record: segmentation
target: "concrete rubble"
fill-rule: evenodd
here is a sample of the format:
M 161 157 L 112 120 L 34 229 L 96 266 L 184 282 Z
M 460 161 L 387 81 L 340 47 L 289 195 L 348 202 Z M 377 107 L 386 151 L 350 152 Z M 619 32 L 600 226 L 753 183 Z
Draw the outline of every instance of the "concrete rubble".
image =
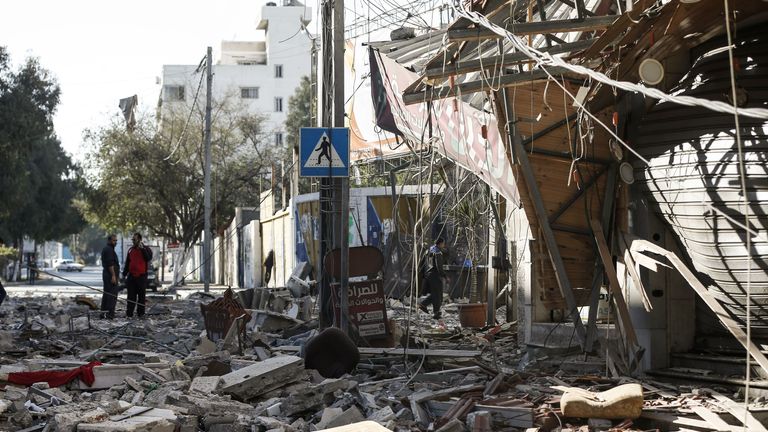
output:
M 272 431 L 462 431 L 481 432 L 492 431 L 683 430 L 706 430 L 707 424 L 726 430 L 759 430 L 768 408 L 756 405 L 748 416 L 738 416 L 732 390 L 688 384 L 675 385 L 620 376 L 608 378 L 602 370 L 587 371 L 583 357 L 541 349 L 531 350 L 518 346 L 515 322 L 478 330 L 460 327 L 455 303 L 446 305 L 444 319 L 438 322 L 394 300 L 388 300 L 389 338 L 357 342 L 359 361 L 350 373 L 332 379 L 305 367 L 304 350 L 309 340 L 318 333 L 317 322 L 302 312 L 289 316 L 293 304 L 311 304 L 312 300 L 299 285 L 290 290 L 272 289 L 237 293 L 237 302 L 249 302 L 250 321 L 230 326 L 246 325 L 244 339 L 239 330 L 222 332 L 219 340 L 208 339 L 199 307 L 216 299 L 210 295 L 193 295 L 185 300 L 156 296 L 145 320 L 98 320 L 83 298 L 10 298 L 0 313 L 0 376 L 10 382 L 27 372 L 70 371 L 97 360 L 91 385 L 78 378 L 57 388 L 42 382 L 24 385 L 7 382 L 0 393 L 0 431 Z

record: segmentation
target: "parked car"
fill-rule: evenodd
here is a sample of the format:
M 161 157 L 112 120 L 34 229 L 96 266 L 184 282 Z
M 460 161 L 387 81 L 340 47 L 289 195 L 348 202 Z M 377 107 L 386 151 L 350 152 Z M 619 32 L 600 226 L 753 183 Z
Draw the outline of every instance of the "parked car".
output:
M 147 275 L 147 288 L 152 290 L 153 292 L 157 292 L 159 285 L 159 283 L 156 270 L 154 266 L 150 264 L 148 268 Z
M 60 272 L 63 271 L 75 271 L 82 272 L 84 265 L 77 263 L 70 259 L 63 259 L 58 261 L 58 262 L 54 267 L 55 270 Z

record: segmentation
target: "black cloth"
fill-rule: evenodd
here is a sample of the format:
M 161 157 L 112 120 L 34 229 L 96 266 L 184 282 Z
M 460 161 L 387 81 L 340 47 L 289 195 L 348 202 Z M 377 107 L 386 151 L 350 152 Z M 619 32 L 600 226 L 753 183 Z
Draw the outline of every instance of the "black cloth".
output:
M 438 319 L 441 315 L 441 307 L 443 299 L 443 284 L 442 277 L 436 272 L 431 272 L 424 281 L 424 291 L 427 292 L 427 296 L 420 301 L 420 304 L 425 307 L 431 304 L 433 309 L 433 316 Z
M 427 268 L 422 290 L 427 296 L 419 302 L 422 307 L 431 304 L 433 308 L 433 316 L 438 319 L 441 315 L 440 311 L 443 297 L 443 278 L 447 277 L 444 269 L 445 261 L 445 256 L 440 248 L 433 244 L 428 251 L 426 263 Z
M 117 255 L 115 249 L 112 245 L 107 245 L 102 249 L 101 256 L 101 260 L 103 269 L 108 270 L 110 266 L 115 266 L 115 274 L 116 276 L 120 274 L 119 269 L 119 263 Z
M 101 310 L 110 318 L 114 317 L 118 291 L 118 285 L 111 282 L 112 274 L 109 267 L 114 267 L 114 274 L 116 279 L 119 275 L 119 264 L 117 255 L 114 246 L 108 243 L 102 250 L 101 255 L 101 260 L 103 269 L 102 276 L 104 293 L 103 291 L 100 311 Z
M 334 327 L 328 327 L 319 334 L 311 338 L 304 347 L 305 369 L 316 369 L 324 378 L 339 378 L 345 374 L 352 372 L 360 360 L 360 354 L 357 347 L 350 337 L 339 329 Z
M 145 313 L 145 300 L 147 285 L 147 275 L 145 274 L 137 277 L 129 274 L 126 279 L 127 293 L 127 297 L 128 303 L 126 307 L 126 315 L 132 318 L 135 307 L 138 317 L 142 317 Z
M 270 251 L 264 263 L 265 268 L 264 281 L 264 285 L 267 286 L 271 278 L 272 271 L 274 266 L 274 252 Z
M 109 269 L 105 268 L 102 273 L 103 285 L 103 289 L 104 291 L 102 297 L 100 310 L 109 318 L 113 318 L 115 314 L 115 309 L 117 301 L 118 290 L 118 285 L 112 283 L 112 275 Z
M 7 294 L 1 281 L 0 282 L 0 304 L 1 306 L 3 302 L 6 297 Z

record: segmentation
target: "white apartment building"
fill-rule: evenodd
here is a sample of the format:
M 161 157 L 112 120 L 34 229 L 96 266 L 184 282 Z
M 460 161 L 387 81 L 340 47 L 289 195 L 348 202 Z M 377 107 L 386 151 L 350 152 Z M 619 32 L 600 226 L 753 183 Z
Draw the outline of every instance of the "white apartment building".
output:
M 312 12 L 310 8 L 292 0 L 280 7 L 271 1 L 261 8 L 261 16 L 257 18 L 257 29 L 264 32 L 264 41 L 222 41 L 220 57 L 212 66 L 213 78 L 212 98 L 238 97 L 249 112 L 267 114 L 269 118 L 265 129 L 273 133 L 275 145 L 283 145 L 284 123 L 288 108 L 288 100 L 298 87 L 302 76 L 310 76 L 312 43 L 308 32 L 304 29 L 311 20 Z M 198 65 L 164 65 L 160 101 L 161 115 L 171 104 L 182 103 L 191 104 L 196 92 L 201 75 L 205 73 L 204 68 L 197 72 Z M 204 106 L 205 88 L 204 82 L 198 100 L 199 106 Z

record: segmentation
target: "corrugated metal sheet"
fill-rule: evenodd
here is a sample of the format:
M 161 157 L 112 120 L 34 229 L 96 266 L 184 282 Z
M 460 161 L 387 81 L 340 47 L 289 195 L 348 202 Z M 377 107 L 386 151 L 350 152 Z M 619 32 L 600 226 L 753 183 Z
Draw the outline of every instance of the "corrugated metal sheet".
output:
M 751 254 L 746 249 L 746 231 L 706 205 L 707 203 L 743 224 L 745 220 L 737 151 L 734 117 L 701 108 L 660 103 L 644 117 L 639 130 L 639 139 L 633 143 L 644 157 L 650 160 L 650 166 L 637 162 L 636 173 L 647 187 L 661 214 L 671 226 L 686 249 L 700 278 L 740 323 L 745 324 L 748 269 L 751 280 L 753 338 L 768 342 L 768 243 L 765 236 L 768 219 L 768 122 L 746 117 L 740 118 L 747 178 L 747 195 L 752 229 L 761 232 L 763 236 L 752 238 Z M 739 32 L 734 54 L 736 59 L 737 85 L 745 90 L 748 97 L 746 107 L 766 107 L 768 99 L 768 29 L 763 25 Z M 729 61 L 727 50 L 714 50 L 700 56 L 690 71 L 681 81 L 675 92 L 725 102 L 730 91 Z

